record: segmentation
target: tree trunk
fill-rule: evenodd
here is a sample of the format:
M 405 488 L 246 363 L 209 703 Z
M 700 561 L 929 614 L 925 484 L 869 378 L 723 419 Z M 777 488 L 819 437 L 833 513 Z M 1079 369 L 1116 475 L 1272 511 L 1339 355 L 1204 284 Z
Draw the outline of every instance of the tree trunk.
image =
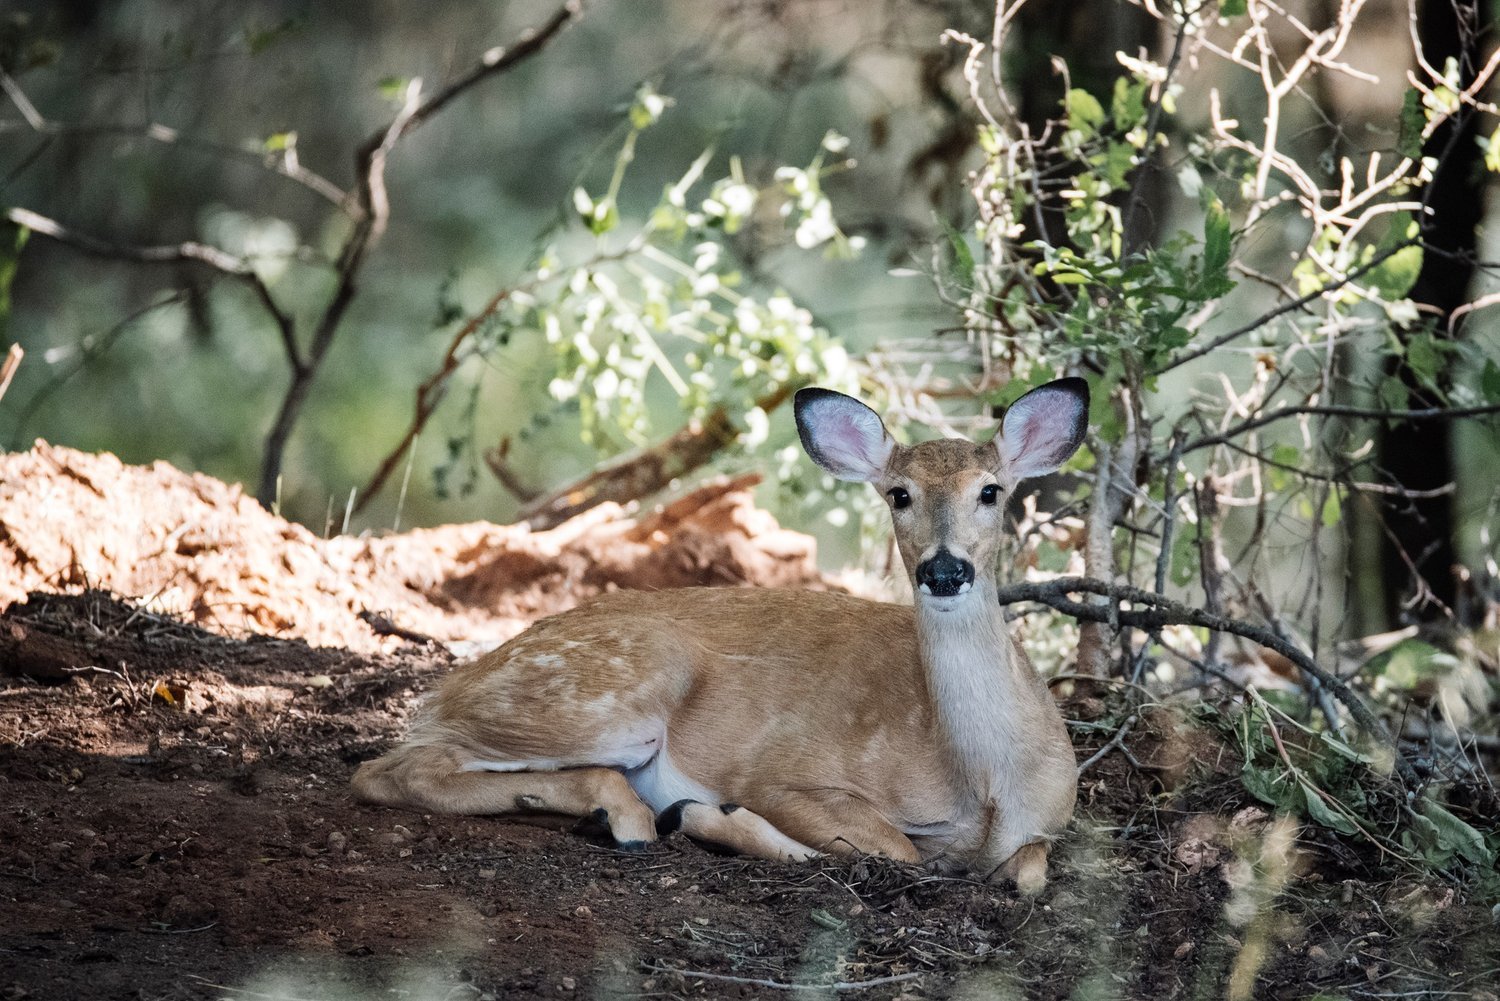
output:
M 1433 332 L 1446 338 L 1450 314 L 1469 300 L 1479 211 L 1484 202 L 1484 179 L 1477 142 L 1477 115 L 1464 112 L 1435 131 L 1424 153 L 1440 160 L 1425 195 L 1431 211 L 1422 231 L 1427 248 L 1418 278 L 1409 294 L 1413 300 L 1436 308 Z M 1457 528 L 1452 494 L 1408 499 L 1394 497 L 1385 505 L 1380 562 L 1385 595 L 1384 609 L 1387 627 L 1444 618 L 1455 605 L 1457 589 L 1455 536 Z M 1447 421 L 1401 422 L 1376 432 L 1381 466 L 1393 482 L 1411 491 L 1431 491 L 1455 481 L 1452 426 Z M 1441 68 L 1449 58 L 1457 60 L 1464 86 L 1482 62 L 1483 34 L 1490 20 L 1489 5 L 1481 0 L 1427 0 L 1419 7 L 1419 37 L 1429 64 Z M 1400 358 L 1391 358 L 1386 369 L 1407 387 L 1413 408 L 1441 405 Z M 1415 331 L 1406 329 L 1397 333 L 1406 342 Z

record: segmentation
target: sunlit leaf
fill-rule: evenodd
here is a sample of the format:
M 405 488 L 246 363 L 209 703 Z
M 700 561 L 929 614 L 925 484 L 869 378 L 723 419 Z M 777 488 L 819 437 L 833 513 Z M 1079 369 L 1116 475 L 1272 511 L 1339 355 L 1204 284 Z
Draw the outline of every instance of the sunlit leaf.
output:
M 1081 89 L 1075 88 L 1069 90 L 1065 97 L 1065 108 L 1070 128 L 1084 132 L 1093 132 L 1105 121 L 1106 114 L 1102 105 L 1091 93 Z
M 1405 92 L 1399 123 L 1397 150 L 1404 157 L 1416 159 L 1421 156 L 1423 144 L 1422 134 L 1426 124 L 1426 116 L 1424 112 L 1421 93 L 1414 88 L 1410 88 Z

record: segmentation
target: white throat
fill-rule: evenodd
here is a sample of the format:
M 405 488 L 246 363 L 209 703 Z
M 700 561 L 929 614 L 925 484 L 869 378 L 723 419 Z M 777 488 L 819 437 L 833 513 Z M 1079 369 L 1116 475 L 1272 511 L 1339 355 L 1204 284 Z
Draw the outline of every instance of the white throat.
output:
M 934 599 L 919 595 L 916 603 L 919 644 L 934 703 L 958 771 L 972 793 L 982 801 L 1005 797 L 1016 743 L 1024 734 L 1023 719 L 1034 713 L 1035 694 L 1015 665 L 1008 628 L 1000 605 L 992 599 L 994 587 L 976 582 L 975 592 L 949 599 Z

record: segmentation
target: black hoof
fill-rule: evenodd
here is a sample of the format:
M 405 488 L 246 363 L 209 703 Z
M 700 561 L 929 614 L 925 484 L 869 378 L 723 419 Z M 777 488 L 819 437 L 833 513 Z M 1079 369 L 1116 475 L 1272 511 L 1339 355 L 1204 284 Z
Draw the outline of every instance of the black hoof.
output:
M 697 801 L 690 799 L 682 799 L 672 804 L 658 815 L 656 819 L 656 830 L 659 837 L 666 837 L 681 829 L 683 812 L 686 806 L 697 803 Z
M 606 837 L 612 841 L 613 836 L 610 830 L 608 810 L 602 808 L 597 808 L 588 815 L 580 818 L 572 827 L 572 833 L 592 837 Z
M 636 854 L 645 854 L 648 850 L 648 843 L 642 840 L 637 839 L 625 841 L 617 841 L 614 846 L 617 851 L 625 853 Z

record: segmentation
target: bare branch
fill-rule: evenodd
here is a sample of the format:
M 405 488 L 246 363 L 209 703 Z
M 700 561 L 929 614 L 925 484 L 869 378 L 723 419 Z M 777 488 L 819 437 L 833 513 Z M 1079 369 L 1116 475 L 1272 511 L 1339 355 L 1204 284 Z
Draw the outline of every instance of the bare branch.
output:
M 391 122 L 364 142 L 356 154 L 358 217 L 338 256 L 336 287 L 315 327 L 307 351 L 305 367 L 295 372 L 267 437 L 257 496 L 263 504 L 269 504 L 276 491 L 286 445 L 311 387 L 312 379 L 332 344 L 344 317 L 357 292 L 357 279 L 369 249 L 383 232 L 389 211 L 384 175 L 387 158 L 397 142 L 465 91 L 512 68 L 543 49 L 559 32 L 582 16 L 583 0 L 567 0 L 541 28 L 525 30 L 511 49 L 498 47 L 487 50 L 467 73 L 425 101 L 421 99 L 419 81 L 412 81 L 404 105 Z
M 13 78 L 0 69 L 0 86 L 11 99 L 24 118 L 24 127 L 45 137 L 42 148 L 56 136 L 111 136 L 153 142 L 212 153 L 218 156 L 249 160 L 305 187 L 341 209 L 348 208 L 349 195 L 322 175 L 303 166 L 290 155 L 273 156 L 256 150 L 185 137 L 175 128 L 156 122 L 137 124 L 104 124 L 54 121 L 41 115 Z M 0 132 L 21 128 L 23 123 L 0 122 Z M 31 163 L 29 158 L 13 174 Z
M 1170 625 L 1188 625 L 1241 636 L 1282 655 L 1321 684 L 1348 709 L 1358 725 L 1380 740 L 1389 740 L 1389 731 L 1374 713 L 1340 676 L 1320 666 L 1306 651 L 1270 629 L 1196 608 L 1143 589 L 1084 577 L 1064 577 L 1045 582 L 1024 582 L 999 587 L 1001 605 L 1027 601 L 1038 602 L 1084 622 L 1105 622 L 1148 631 Z M 1068 596 L 1077 593 L 1099 595 L 1112 599 L 1107 605 L 1087 604 Z M 1404 779 L 1415 779 L 1409 764 L 1398 755 L 1395 764 Z M 1120 608 L 1120 601 L 1143 607 Z
M 1219 433 L 1196 439 L 1182 448 L 1185 453 L 1226 443 L 1236 437 L 1288 417 L 1303 415 L 1317 415 L 1363 419 L 1404 421 L 1452 420 L 1500 413 L 1500 404 L 1487 404 L 1469 407 L 1395 410 L 1338 405 L 1285 406 L 1253 417 Z
M 178 244 L 140 246 L 114 243 L 74 231 L 52 219 L 23 208 L 6 209 L 6 217 L 9 221 L 94 256 L 151 264 L 190 262 L 203 265 L 246 283 L 276 324 L 289 362 L 295 370 L 303 366 L 294 336 L 294 321 L 275 301 L 269 289 L 249 261 L 207 244 L 189 240 Z
M 487 305 L 460 328 L 450 342 L 437 371 L 422 383 L 417 390 L 413 418 L 401 440 L 383 460 L 364 488 L 354 510 L 358 514 L 381 489 L 422 430 L 445 395 L 448 380 L 466 358 L 459 350 L 485 321 L 496 313 L 511 295 L 511 289 L 503 289 L 494 295 Z

